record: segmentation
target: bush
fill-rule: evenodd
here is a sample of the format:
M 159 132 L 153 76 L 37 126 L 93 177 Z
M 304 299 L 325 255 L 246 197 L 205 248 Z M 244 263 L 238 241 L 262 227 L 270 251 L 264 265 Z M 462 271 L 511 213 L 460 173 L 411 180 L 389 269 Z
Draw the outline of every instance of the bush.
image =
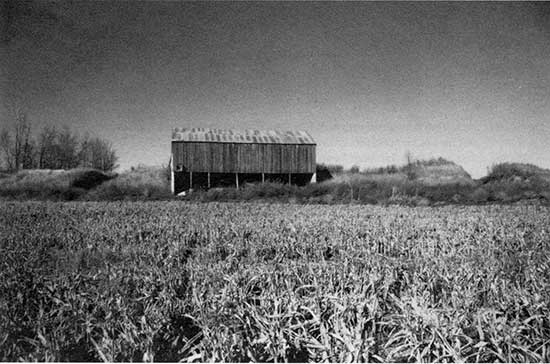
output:
M 296 194 L 296 186 L 287 185 L 278 183 L 264 183 L 262 184 L 247 184 L 244 189 L 239 191 L 241 196 L 246 200 L 261 198 L 287 198 L 291 196 Z
M 201 191 L 192 193 L 189 197 L 190 199 L 204 201 L 202 202 L 221 201 L 229 201 L 236 200 L 238 191 L 233 188 L 214 188 L 207 191 Z
M 332 188 L 331 183 L 328 182 L 324 183 L 317 183 L 309 184 L 301 188 L 297 189 L 296 193 L 299 198 L 303 200 L 308 200 L 330 194 Z
M 492 166 L 487 177 L 494 179 L 503 179 L 512 178 L 518 176 L 524 178 L 528 178 L 536 174 L 536 172 L 541 169 L 533 165 L 528 164 L 506 163 L 501 163 Z
M 338 174 L 342 174 L 344 170 L 344 169 L 342 165 L 333 165 L 330 164 L 326 165 L 327 168 L 332 175 Z
M 470 194 L 472 187 L 467 185 L 457 184 L 440 184 L 442 185 L 419 186 L 419 195 L 430 200 L 434 202 L 462 202 L 466 200 L 466 196 Z
M 483 203 L 488 201 L 490 197 L 490 193 L 484 188 L 483 187 L 479 187 L 475 189 L 468 195 L 468 199 L 470 202 L 477 203 Z
M 195 191 L 186 197 L 187 200 L 212 201 L 234 201 L 269 200 L 287 201 L 292 197 L 297 197 L 299 188 L 300 187 L 277 183 L 247 183 L 244 187 L 238 190 L 232 187 L 228 188 L 215 188 L 205 191 Z
M 328 167 L 322 164 L 316 166 L 316 181 L 319 183 L 332 179 L 333 177 Z
M 92 188 L 110 179 L 114 178 L 114 175 L 104 173 L 100 171 L 91 169 L 76 169 L 72 170 L 23 170 L 4 178 L 0 187 L 0 196 L 13 199 L 31 199 L 54 200 L 75 200 L 86 194 L 87 190 Z
M 98 186 L 87 193 L 83 198 L 87 200 L 150 200 L 169 199 L 173 198 L 170 188 L 169 181 L 166 180 L 164 167 L 149 167 L 141 166 L 121 174 L 115 178 Z

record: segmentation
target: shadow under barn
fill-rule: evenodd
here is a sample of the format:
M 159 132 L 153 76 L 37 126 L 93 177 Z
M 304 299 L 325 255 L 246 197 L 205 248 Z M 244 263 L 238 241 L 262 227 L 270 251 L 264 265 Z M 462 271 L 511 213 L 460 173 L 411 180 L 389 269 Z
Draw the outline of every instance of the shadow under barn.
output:
M 300 186 L 304 186 L 311 181 L 313 173 L 280 173 L 276 174 L 268 173 L 231 173 L 185 172 L 174 172 L 174 188 L 176 192 L 185 191 L 191 189 L 201 189 L 205 190 L 211 188 L 230 187 L 239 188 L 248 183 L 275 183 L 288 184 Z

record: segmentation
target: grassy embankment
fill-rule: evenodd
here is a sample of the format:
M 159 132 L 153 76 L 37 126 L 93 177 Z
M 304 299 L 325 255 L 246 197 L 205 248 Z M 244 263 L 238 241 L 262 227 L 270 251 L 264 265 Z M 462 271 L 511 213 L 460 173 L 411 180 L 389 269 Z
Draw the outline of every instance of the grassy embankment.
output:
M 302 188 L 275 184 L 249 185 L 240 190 L 230 189 L 215 189 L 208 191 L 200 191 L 186 198 L 191 200 L 208 201 L 273 200 L 303 203 L 323 203 L 327 204 L 344 203 L 373 204 L 431 205 L 452 203 L 458 204 L 513 203 L 523 201 L 550 203 L 550 171 L 532 165 L 505 163 L 494 166 L 487 176 L 479 180 L 474 180 L 459 166 L 451 162 L 440 160 L 439 162 L 419 163 L 412 166 L 404 166 L 390 173 L 382 172 L 343 173 L 335 176 L 332 180 L 317 184 L 311 184 Z
M 232 188 L 197 191 L 181 199 L 196 201 L 273 201 L 283 202 L 335 204 L 342 203 L 375 204 L 432 205 L 452 203 L 469 204 L 531 202 L 550 203 L 550 171 L 526 164 L 506 163 L 495 165 L 486 177 L 474 181 L 459 165 L 441 159 L 415 163 L 411 165 L 392 169 L 355 173 L 347 172 L 335 175 L 333 179 L 320 183 L 299 187 L 270 183 L 245 185 L 239 190 Z M 22 171 L 12 175 L 0 175 L 0 197 L 11 199 L 70 200 L 152 200 L 177 198 L 170 194 L 169 174 L 165 167 L 139 167 L 119 174 L 107 174 L 92 170 L 52 171 Z
M 119 174 L 113 173 L 106 173 L 96 170 L 87 169 L 63 170 L 25 170 L 12 174 L 4 174 L 0 176 L 0 198 L 20 200 L 26 199 L 63 201 L 72 200 L 143 200 L 166 199 L 172 197 L 170 190 L 165 168 L 159 167 L 139 167 Z

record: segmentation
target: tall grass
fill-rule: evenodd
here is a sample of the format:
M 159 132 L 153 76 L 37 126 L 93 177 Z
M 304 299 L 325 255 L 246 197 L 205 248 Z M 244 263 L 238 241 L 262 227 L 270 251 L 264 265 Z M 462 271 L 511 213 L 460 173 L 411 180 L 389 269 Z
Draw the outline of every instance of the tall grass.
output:
M 100 185 L 88 192 L 84 198 L 88 200 L 143 200 L 168 199 L 173 198 L 170 188 L 170 180 L 165 167 L 156 167 L 140 166 L 131 170 L 119 174 L 117 178 Z

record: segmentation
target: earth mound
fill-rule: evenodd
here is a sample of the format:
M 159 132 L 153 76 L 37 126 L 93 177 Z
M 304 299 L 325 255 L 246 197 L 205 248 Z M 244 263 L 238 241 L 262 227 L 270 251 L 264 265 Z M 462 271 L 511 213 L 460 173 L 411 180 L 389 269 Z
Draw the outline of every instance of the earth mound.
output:
M 527 201 L 543 201 L 550 202 L 550 170 L 541 168 L 532 164 L 518 163 L 501 163 L 492 167 L 488 175 L 479 180 L 483 189 L 490 191 L 496 200 L 508 202 Z
M 470 174 L 465 171 L 463 167 L 451 161 L 441 158 L 435 159 L 424 161 L 417 161 L 413 167 L 412 172 L 417 180 L 422 183 L 428 185 L 454 184 L 467 185 L 472 185 L 475 183 Z
M 488 175 L 482 178 L 481 181 L 484 184 L 498 182 L 542 183 L 550 184 L 550 169 L 545 169 L 532 164 L 522 163 L 500 163 L 492 167 Z

